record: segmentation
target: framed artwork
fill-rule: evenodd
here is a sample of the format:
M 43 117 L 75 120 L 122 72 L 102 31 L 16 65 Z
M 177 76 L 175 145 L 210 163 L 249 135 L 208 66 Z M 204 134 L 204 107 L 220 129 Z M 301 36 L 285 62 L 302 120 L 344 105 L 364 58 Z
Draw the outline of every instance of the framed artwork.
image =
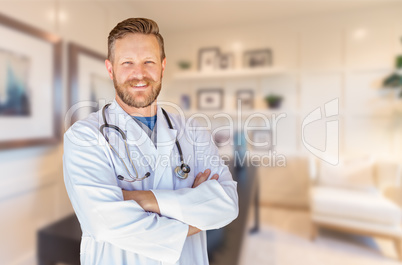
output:
M 223 108 L 223 89 L 200 89 L 197 94 L 198 102 L 198 109 L 201 110 L 219 110 Z
M 270 49 L 260 49 L 262 50 L 258 50 L 246 51 L 244 54 L 244 67 L 250 68 L 259 67 L 265 67 L 272 66 L 272 53 Z
M 109 76 L 105 66 L 105 62 L 106 56 L 81 46 L 70 42 L 68 47 L 69 55 L 69 104 L 68 102 L 69 110 L 66 119 L 66 127 L 73 124 L 74 122 L 87 116 L 92 112 L 99 110 L 106 104 L 112 101 L 115 97 L 115 91 L 113 83 Z
M 219 69 L 224 70 L 228 69 L 232 69 L 234 66 L 234 54 L 232 53 L 229 53 L 225 54 L 221 54 L 219 57 Z
M 0 14 L 0 121 L 2 127 L 0 134 L 0 149 L 4 149 L 58 143 L 61 136 L 61 108 L 62 104 L 61 75 L 61 50 L 62 46 L 61 38 Z
M 218 67 L 220 56 L 220 51 L 218 47 L 213 47 L 209 48 L 203 48 L 199 50 L 199 71 L 212 71 L 218 69 Z
M 241 109 L 240 108 L 244 110 L 250 110 L 254 108 L 254 91 L 252 90 L 238 90 L 236 93 L 236 103 L 237 109 Z M 241 105 L 241 106 L 239 105 L 240 103 Z

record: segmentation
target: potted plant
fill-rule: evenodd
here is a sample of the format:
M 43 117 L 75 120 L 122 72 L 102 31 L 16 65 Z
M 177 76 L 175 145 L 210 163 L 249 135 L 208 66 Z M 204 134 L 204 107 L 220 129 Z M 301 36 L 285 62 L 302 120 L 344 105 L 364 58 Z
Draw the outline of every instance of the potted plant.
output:
M 383 87 L 386 88 L 388 88 L 397 89 L 399 93 L 397 97 L 402 98 L 402 55 L 400 55 L 396 57 L 395 62 L 395 68 L 396 68 L 394 72 L 384 79 L 383 83 Z
M 383 86 L 386 88 L 390 88 L 399 90 L 399 94 L 398 95 L 401 99 L 402 97 L 402 55 L 401 55 L 396 58 L 396 70 L 392 74 L 385 78 L 385 79 L 383 82 Z
M 272 94 L 270 94 L 265 97 L 265 102 L 266 100 L 267 106 L 271 109 L 275 109 L 280 108 L 283 97 L 280 95 Z
M 180 60 L 179 62 L 178 60 L 178 65 L 181 70 L 186 70 L 190 69 L 191 65 L 191 62 L 189 61 L 184 60 Z

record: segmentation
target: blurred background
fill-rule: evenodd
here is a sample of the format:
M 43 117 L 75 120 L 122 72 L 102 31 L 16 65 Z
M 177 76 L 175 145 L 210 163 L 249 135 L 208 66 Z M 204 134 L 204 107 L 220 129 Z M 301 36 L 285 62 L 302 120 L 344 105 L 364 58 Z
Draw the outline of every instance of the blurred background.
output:
M 218 236 L 219 245 L 236 245 L 233 249 L 214 252 L 214 264 L 400 264 L 402 259 L 402 93 L 402 2 L 382 0 L 317 1 L 297 0 L 278 1 L 192 0 L 139 1 L 51 0 L 0 0 L 0 13 L 6 17 L 0 20 L 0 147 L 0 214 L 0 264 L 37 264 L 38 231 L 73 213 L 64 185 L 62 167 L 63 143 L 51 136 L 59 136 L 71 125 L 70 107 L 79 102 L 113 99 L 114 91 L 103 65 L 107 52 L 107 35 L 117 23 L 129 17 L 147 17 L 156 21 L 164 38 L 167 63 L 160 100 L 177 104 L 188 118 L 195 114 L 203 113 L 211 119 L 214 138 L 222 155 L 233 158 L 235 150 L 265 158 L 264 164 L 255 164 L 255 189 L 248 190 L 241 198 L 245 202 L 240 216 L 247 222 L 229 231 L 242 235 L 238 241 L 227 244 L 227 234 Z M 230 124 L 231 119 L 236 127 L 247 122 L 260 128 L 249 134 L 238 130 L 214 130 Z M 54 57 L 51 43 L 61 39 L 59 76 L 52 65 Z M 100 106 L 84 103 L 73 119 L 81 118 Z M 236 262 L 225 263 L 226 255 L 236 248 Z M 259 230 L 254 233 L 247 232 L 253 226 L 258 209 Z M 21 23 L 29 28 L 30 35 L 20 29 Z M 11 83 L 19 94 L 9 94 Z M 227 113 L 226 118 L 213 117 L 218 113 Z M 264 143 L 257 147 L 250 144 L 250 139 L 256 143 Z M 16 96 L 21 101 L 8 105 Z M 270 126 L 265 126 L 263 117 L 267 117 Z M 34 141 L 40 138 L 53 139 L 49 141 Z M 314 110 L 316 115 L 306 119 Z M 60 87 L 56 93 L 54 82 Z

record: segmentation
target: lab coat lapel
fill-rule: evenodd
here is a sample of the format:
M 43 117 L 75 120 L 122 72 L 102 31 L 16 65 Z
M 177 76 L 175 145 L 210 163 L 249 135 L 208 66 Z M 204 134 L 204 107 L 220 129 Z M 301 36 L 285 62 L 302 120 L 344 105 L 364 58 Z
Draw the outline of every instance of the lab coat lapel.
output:
M 131 157 L 143 157 L 147 161 L 149 166 L 155 171 L 156 159 L 157 154 L 156 149 L 153 143 L 145 131 L 133 120 L 127 124 L 126 130 L 127 128 L 127 137 L 131 152 L 136 152 L 137 147 L 141 154 L 136 154 Z
M 126 133 L 127 138 L 127 142 L 129 149 L 130 155 L 132 158 L 139 157 L 143 157 L 147 162 L 150 167 L 155 171 L 156 159 L 156 149 L 154 145 L 144 130 L 134 121 L 132 117 L 125 112 L 118 104 L 115 100 L 109 108 L 109 118 L 108 120 L 110 124 L 115 124 L 122 130 Z M 133 161 L 133 163 L 137 165 L 141 165 L 140 161 Z M 139 150 L 141 154 L 134 154 Z
M 177 130 L 173 129 L 170 129 L 167 120 L 166 120 L 160 107 L 158 107 L 157 116 L 157 154 L 158 154 L 154 180 L 154 188 L 157 188 L 161 181 L 164 176 L 164 172 L 167 168 L 171 168 L 170 162 L 171 160 L 172 149 L 174 148 L 177 134 Z M 172 182 L 171 178 L 164 180 Z M 166 174 L 166 177 L 171 175 L 170 174 Z

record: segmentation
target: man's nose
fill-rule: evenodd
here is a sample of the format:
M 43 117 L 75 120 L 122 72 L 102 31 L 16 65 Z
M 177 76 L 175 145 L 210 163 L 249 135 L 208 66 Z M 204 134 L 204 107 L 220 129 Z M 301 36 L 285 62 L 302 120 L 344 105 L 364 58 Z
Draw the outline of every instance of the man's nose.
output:
M 130 78 L 134 79 L 141 80 L 146 76 L 146 72 L 144 66 L 142 64 L 138 64 L 133 67 L 131 72 L 130 74 Z

